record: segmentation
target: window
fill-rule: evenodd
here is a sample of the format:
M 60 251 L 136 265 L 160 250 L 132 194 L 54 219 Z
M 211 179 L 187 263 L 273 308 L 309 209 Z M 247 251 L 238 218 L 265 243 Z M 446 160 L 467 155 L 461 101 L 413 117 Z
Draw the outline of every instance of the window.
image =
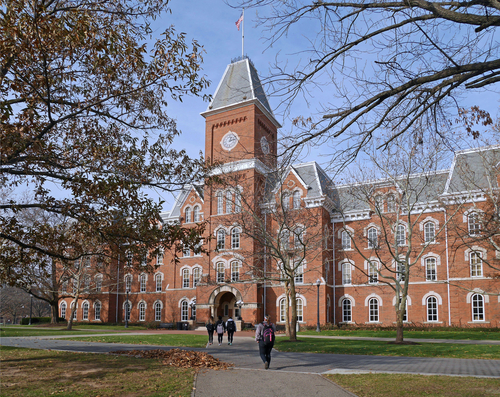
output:
M 397 227 L 396 234 L 396 245 L 399 246 L 404 246 L 406 243 L 406 229 L 404 225 L 399 224 Z
M 225 274 L 224 263 L 222 262 L 218 262 L 217 265 L 217 282 L 220 283 L 224 282 Z
M 383 196 L 379 195 L 377 196 L 376 196 L 374 200 L 375 202 L 375 209 L 380 212 L 383 212 L 384 206 Z
M 133 254 L 129 249 L 126 253 L 126 265 L 130 267 L 132 266 L 133 262 Z
M 396 278 L 398 281 L 403 282 L 405 281 L 405 274 L 406 268 L 405 264 L 401 263 L 398 262 L 396 265 Z
M 296 301 L 297 322 L 303 322 L 303 302 L 301 298 L 299 298 Z
M 218 193 L 217 191 L 217 214 L 223 214 L 223 192 L 219 191 Z
M 84 302 L 82 305 L 82 320 L 88 320 L 89 309 L 89 305 L 88 302 Z
M 294 191 L 293 194 L 293 199 L 292 197 L 293 205 L 293 209 L 299 209 L 300 207 L 301 200 L 300 199 L 300 195 L 301 197 L 300 191 Z
M 194 247 L 194 253 L 193 251 L 194 256 L 202 256 L 201 251 L 203 243 L 203 240 L 200 240 Z
M 241 212 L 241 192 L 238 190 L 236 190 L 235 193 L 235 213 L 237 213 Z
M 155 302 L 154 306 L 155 320 L 156 321 L 161 321 L 161 317 L 162 311 L 161 303 L 159 302 Z
M 299 265 L 295 265 L 295 283 L 298 284 L 302 284 L 304 281 L 304 268 L 302 263 L 297 264 Z
M 279 321 L 282 322 L 286 322 L 286 299 L 284 298 L 280 300 L 279 304 L 280 310 L 280 314 Z
M 471 236 L 480 234 L 481 228 L 481 223 L 479 214 L 477 212 L 473 212 L 468 215 L 468 227 L 469 235 L 472 235 Z
M 240 247 L 240 229 L 237 227 L 236 227 L 232 229 L 231 234 L 231 248 L 234 249 L 239 249 Z
M 155 277 L 156 292 L 161 292 L 162 290 L 162 276 L 161 274 L 157 274 Z
M 426 276 L 426 280 L 429 281 L 436 281 L 437 277 L 436 268 L 436 258 L 426 258 L 425 260 Z
M 94 305 L 94 318 L 96 321 L 100 321 L 101 319 L 101 304 L 98 300 Z
M 145 321 L 146 306 L 145 302 L 140 302 L 139 305 L 139 321 Z
M 343 263 L 342 266 L 342 284 L 351 284 L 351 264 L 349 263 Z
M 102 284 L 103 276 L 101 275 L 96 275 L 95 280 L 95 286 L 96 293 L 100 293 L 102 290 Z
M 431 297 L 428 297 L 426 302 L 427 310 L 427 321 L 430 322 L 437 322 L 438 320 L 438 313 L 437 298 L 433 296 L 429 296 Z
M 182 288 L 189 288 L 190 275 L 189 274 L 189 269 L 183 269 L 182 274 Z
M 191 317 L 193 320 L 196 319 L 196 304 L 189 305 L 191 306 Z
M 72 312 L 73 320 L 77 320 L 77 305 L 76 308 L 75 307 L 75 302 L 72 302 L 70 306 L 71 312 Z M 75 309 L 74 312 L 73 313 L 73 309 Z
M 191 221 L 191 207 L 190 209 L 189 207 L 185 209 L 185 223 L 190 223 Z
M 193 217 L 194 222 L 199 222 L 200 220 L 200 208 L 199 206 L 195 206 L 193 210 Z
M 297 227 L 294 232 L 294 247 L 297 249 L 303 248 L 305 244 L 304 243 L 304 229 L 301 227 Z
M 377 229 L 374 227 L 373 227 L 369 229 L 367 233 L 368 241 L 368 248 L 373 249 L 378 247 L 378 238 Z
M 89 293 L 90 289 L 91 276 L 87 275 L 85 276 L 84 277 L 84 292 Z
M 369 300 L 369 321 L 372 322 L 378 322 L 379 320 L 379 306 L 377 298 L 373 298 Z
M 406 300 L 404 309 L 403 318 L 403 322 L 407 322 L 408 321 L 407 318 L 407 312 L 408 300 Z M 399 301 L 400 306 L 401 304 L 402 298 L 400 296 Z
M 217 231 L 217 248 L 218 250 L 222 250 L 225 249 L 225 231 L 222 229 L 221 229 Z
M 201 269 L 197 267 L 193 269 L 193 288 L 197 286 L 199 284 L 201 276 Z
M 163 265 L 164 251 L 163 247 L 160 247 L 157 256 L 157 266 Z
M 284 211 L 286 211 L 290 209 L 290 193 L 286 192 L 282 194 L 282 207 Z
M 288 250 L 289 249 L 290 233 L 288 230 L 283 230 L 281 233 L 281 245 L 284 250 Z
M 130 320 L 130 303 L 131 302 L 127 301 L 124 306 L 124 317 L 128 323 Z
M 351 322 L 352 320 L 352 304 L 350 299 L 344 299 L 342 302 L 342 321 L 345 322 Z
M 66 312 L 67 306 L 66 302 L 62 302 L 60 306 L 60 317 L 62 318 L 66 318 Z
M 131 275 L 127 275 L 125 278 L 125 287 L 126 291 L 130 292 L 131 290 L 132 277 Z
M 74 261 L 74 266 L 76 270 L 78 270 L 80 266 L 80 260 L 78 259 Z
M 184 245 L 183 248 L 183 257 L 188 257 L 192 254 L 191 253 L 190 249 L 188 245 Z
M 471 277 L 482 277 L 482 261 L 481 254 L 478 252 L 472 252 L 471 251 L 470 256 Z
M 188 304 L 187 300 L 185 300 L 181 302 L 181 321 L 187 321 L 188 319 Z
M 240 273 L 240 266 L 239 262 L 236 261 L 232 261 L 231 264 L 231 280 L 232 282 L 236 282 L 239 281 Z
M 229 312 L 229 305 L 225 304 L 224 307 L 224 316 L 228 316 Z
M 146 253 L 142 255 L 141 256 L 141 266 L 147 266 L 147 253 Z
M 484 321 L 485 317 L 484 316 L 484 299 L 482 295 L 476 294 L 472 296 L 472 309 L 473 321 Z
M 67 292 L 68 286 L 68 281 L 66 280 L 62 282 L 61 291 L 61 293 L 63 293 Z
M 226 213 L 228 213 L 229 214 L 233 212 L 233 207 L 232 209 L 233 204 L 232 197 L 232 192 L 228 190 L 226 193 Z
M 394 195 L 389 195 L 387 198 L 387 212 L 395 212 L 396 210 L 396 200 Z
M 342 249 L 345 250 L 350 250 L 351 248 L 351 237 L 348 231 L 344 230 L 343 230 L 341 234 L 341 239 Z
M 435 224 L 432 222 L 426 222 L 424 225 L 424 239 L 426 243 L 429 243 L 434 242 L 435 236 Z
M 378 283 L 378 263 L 376 262 L 369 262 L 368 267 L 368 276 L 369 284 L 374 284 Z
M 141 274 L 140 277 L 140 292 L 146 292 L 146 276 L 145 274 Z
M 79 283 L 77 279 L 73 278 L 72 281 L 72 292 L 74 296 L 77 292 L 79 285 L 78 285 Z

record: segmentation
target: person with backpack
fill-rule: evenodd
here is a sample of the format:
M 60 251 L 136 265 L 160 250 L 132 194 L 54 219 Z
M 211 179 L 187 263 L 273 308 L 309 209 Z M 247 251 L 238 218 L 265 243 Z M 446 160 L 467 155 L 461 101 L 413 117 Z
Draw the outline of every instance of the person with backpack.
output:
M 206 325 L 207 330 L 209 339 L 208 344 L 208 345 L 212 345 L 213 343 L 213 336 L 215 328 L 214 319 L 213 315 L 212 317 L 211 315 Z
M 226 323 L 226 327 L 228 336 L 228 345 L 232 345 L 233 341 L 233 336 L 236 331 L 236 325 L 234 321 L 230 315 Z
M 222 316 L 218 316 L 218 320 L 215 325 L 215 327 L 218 337 L 218 341 L 219 347 L 222 343 L 223 339 L 223 335 L 225 331 L 225 325 L 222 319 Z
M 256 335 L 255 339 L 259 345 L 259 350 L 260 356 L 264 364 L 265 370 L 269 369 L 270 364 L 271 360 L 271 352 L 274 345 L 276 329 L 276 326 L 270 322 L 270 316 L 266 315 L 263 322 L 257 326 L 256 331 Z

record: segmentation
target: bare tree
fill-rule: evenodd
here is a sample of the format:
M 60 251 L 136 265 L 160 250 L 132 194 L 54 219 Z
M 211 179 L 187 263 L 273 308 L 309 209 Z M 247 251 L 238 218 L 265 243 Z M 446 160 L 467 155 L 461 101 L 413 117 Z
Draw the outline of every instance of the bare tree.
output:
M 337 147 L 342 141 L 350 143 L 345 151 L 334 153 L 340 165 L 353 158 L 376 137 L 382 138 L 377 142 L 378 148 L 384 148 L 397 137 L 403 135 L 412 135 L 416 142 L 426 140 L 426 134 L 435 134 L 444 139 L 443 133 L 450 125 L 450 112 L 458 108 L 463 93 L 488 89 L 497 94 L 500 75 L 499 42 L 496 38 L 500 24 L 500 7 L 496 1 L 485 0 L 460 2 L 428 1 L 362 1 L 356 2 L 256 0 L 228 0 L 233 6 L 258 8 L 258 24 L 266 27 L 269 46 L 277 46 L 293 32 L 299 31 L 309 43 L 297 50 L 302 56 L 295 66 L 287 59 L 278 57 L 268 81 L 286 109 L 297 99 L 310 100 L 314 105 L 311 88 L 318 88 L 331 97 L 323 100 L 317 115 L 295 115 L 296 141 L 288 150 L 296 149 L 306 142 Z M 380 136 L 381 130 L 391 131 L 387 136 Z

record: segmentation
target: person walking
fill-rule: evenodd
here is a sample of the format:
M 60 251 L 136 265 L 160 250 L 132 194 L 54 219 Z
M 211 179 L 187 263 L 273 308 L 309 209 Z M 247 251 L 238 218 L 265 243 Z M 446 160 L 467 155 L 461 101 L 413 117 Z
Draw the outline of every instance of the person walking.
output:
M 225 331 L 225 325 L 222 319 L 222 316 L 218 316 L 218 320 L 215 325 L 216 330 L 218 337 L 218 341 L 219 347 L 222 343 L 223 339 L 223 335 Z
M 214 319 L 213 315 L 212 317 L 211 315 L 206 325 L 209 340 L 208 341 L 208 345 L 212 345 L 213 343 L 213 336 L 215 328 Z
M 264 364 L 265 370 L 269 369 L 270 364 L 271 360 L 271 352 L 274 345 L 275 336 L 276 330 L 275 324 L 270 322 L 270 316 L 266 315 L 263 322 L 257 326 L 255 339 L 259 345 L 259 350 L 260 356 Z
M 228 339 L 228 345 L 232 345 L 233 341 L 233 336 L 236 331 L 236 325 L 233 319 L 232 318 L 230 315 L 226 323 L 226 327 Z

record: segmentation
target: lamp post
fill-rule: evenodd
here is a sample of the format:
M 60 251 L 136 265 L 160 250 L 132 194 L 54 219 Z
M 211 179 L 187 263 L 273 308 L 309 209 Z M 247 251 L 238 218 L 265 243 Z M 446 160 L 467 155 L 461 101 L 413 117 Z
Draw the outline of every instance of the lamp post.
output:
M 128 328 L 128 319 L 130 310 L 129 307 L 129 289 L 130 288 L 126 287 L 126 295 L 125 312 L 125 328 Z
M 33 295 L 30 294 L 30 310 L 29 325 L 32 325 L 32 309 L 33 299 Z
M 317 285 L 317 327 L 316 332 L 321 332 L 320 327 L 320 318 L 319 299 L 319 289 L 321 281 L 320 279 L 317 279 L 316 283 Z
M 239 313 L 238 320 L 242 321 L 241 311 L 241 307 L 242 307 L 244 302 L 242 300 L 238 300 L 236 303 L 236 305 L 237 305 L 239 309 Z

